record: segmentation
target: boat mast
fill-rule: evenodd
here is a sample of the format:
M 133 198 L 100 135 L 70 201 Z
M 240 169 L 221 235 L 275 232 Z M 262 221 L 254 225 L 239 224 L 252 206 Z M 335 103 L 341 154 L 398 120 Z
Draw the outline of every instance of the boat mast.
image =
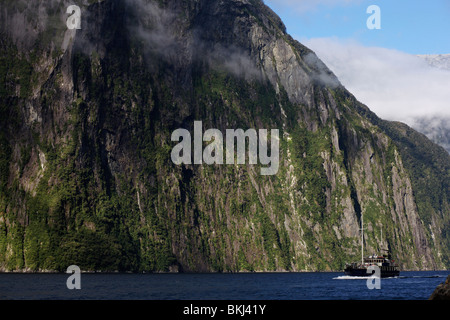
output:
M 363 240 L 364 242 L 363 232 L 364 228 L 363 227 L 363 215 L 361 212 L 361 262 L 362 266 L 364 263 L 363 252 L 364 247 Z

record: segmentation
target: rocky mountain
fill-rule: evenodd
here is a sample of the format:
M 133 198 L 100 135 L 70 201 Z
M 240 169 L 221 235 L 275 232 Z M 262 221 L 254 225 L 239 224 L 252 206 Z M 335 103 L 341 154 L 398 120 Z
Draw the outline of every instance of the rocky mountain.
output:
M 412 126 L 414 129 L 424 134 L 431 140 L 437 144 L 441 146 L 450 154 L 450 117 L 443 115 L 433 115 L 435 116 L 423 117 L 414 119 Z
M 450 264 L 449 203 L 449 155 L 424 136 L 402 124 L 384 121 L 355 99 L 312 51 L 288 35 L 280 18 L 259 0 L 109 0 L 81 2 L 80 29 L 67 29 L 69 1 L 5 1 L 1 2 L 0 82 L 0 270 L 64 270 L 73 263 L 85 270 L 151 271 L 284 271 L 342 270 L 344 263 L 360 258 L 360 221 L 363 213 L 367 254 L 389 248 L 404 269 L 448 268 Z M 224 134 L 230 129 L 279 130 L 279 166 L 272 175 L 260 174 L 268 162 L 251 163 L 250 153 L 243 163 L 174 163 L 175 131 L 183 128 L 193 136 L 192 153 L 214 147 L 216 160 L 220 149 L 205 136 L 211 127 Z M 204 141 L 194 138 L 200 121 Z
M 427 55 L 419 55 L 417 56 L 423 59 L 431 66 L 445 70 L 449 70 L 450 72 L 450 54 L 431 54 Z
M 417 118 L 412 125 L 416 130 L 424 134 L 434 142 L 440 145 L 446 149 L 450 154 L 450 117 L 445 115 L 431 115 L 427 117 Z M 441 69 L 450 71 L 450 54 L 439 54 L 435 55 L 419 55 L 419 57 L 425 60 L 430 66 Z

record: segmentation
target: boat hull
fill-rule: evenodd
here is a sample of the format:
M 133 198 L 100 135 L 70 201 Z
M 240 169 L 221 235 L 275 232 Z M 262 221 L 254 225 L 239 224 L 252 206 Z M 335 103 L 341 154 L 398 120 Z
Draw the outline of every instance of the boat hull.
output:
M 367 273 L 367 268 L 353 268 L 349 267 L 344 270 L 345 274 L 349 276 L 360 277 L 367 277 L 373 275 L 372 271 L 368 272 Z M 394 277 L 398 277 L 400 273 L 399 270 L 392 270 L 392 268 L 389 268 L 389 269 L 381 267 L 380 270 L 380 277 L 383 278 Z

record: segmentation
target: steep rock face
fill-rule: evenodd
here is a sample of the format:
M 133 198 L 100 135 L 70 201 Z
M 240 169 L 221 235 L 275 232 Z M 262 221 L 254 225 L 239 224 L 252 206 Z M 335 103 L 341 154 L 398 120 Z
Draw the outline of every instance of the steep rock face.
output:
M 106 0 L 82 6 L 82 30 L 73 31 L 65 29 L 65 3 L 49 2 L 30 5 L 2 2 L 2 17 L 16 17 L 2 20 L 2 57 L 13 66 L 2 70 L 1 129 L 0 268 L 4 270 L 63 270 L 72 263 L 89 270 L 175 270 L 198 271 L 287 270 L 337 270 L 360 255 L 360 218 L 364 213 L 365 243 L 368 253 L 389 247 L 404 268 L 441 268 L 449 249 L 439 243 L 442 232 L 426 227 L 419 213 L 409 171 L 405 168 L 396 144 L 374 120 L 360 112 L 361 105 L 345 89 L 313 52 L 291 38 L 279 18 L 260 1 L 240 0 L 216 1 L 170 1 Z M 280 129 L 280 166 L 276 175 L 262 176 L 259 165 L 175 165 L 171 160 L 171 133 L 183 127 L 193 133 L 195 120 L 202 120 L 203 129 L 276 129 Z M 13 21 L 21 21 L 34 31 L 33 37 L 15 34 Z M 47 13 L 43 16 L 54 25 L 39 23 L 27 14 L 34 10 Z

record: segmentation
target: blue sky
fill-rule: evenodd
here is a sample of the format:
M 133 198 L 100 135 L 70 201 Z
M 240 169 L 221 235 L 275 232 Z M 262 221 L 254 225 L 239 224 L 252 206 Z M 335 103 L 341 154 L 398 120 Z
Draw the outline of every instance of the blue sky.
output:
M 334 73 L 345 87 L 361 101 L 382 118 L 404 122 L 414 127 L 418 120 L 426 118 L 450 119 L 450 71 L 431 67 L 424 59 L 416 56 L 420 54 L 450 54 L 450 0 L 270 0 L 264 0 L 280 17 L 286 25 L 289 34 L 314 51 L 318 56 Z M 372 5 L 377 5 L 381 11 L 381 30 L 369 30 L 366 23 L 371 14 L 367 14 L 367 8 Z
M 281 18 L 287 27 L 287 32 L 300 41 L 313 38 L 336 37 L 340 39 L 352 39 L 365 46 L 373 46 L 393 49 L 412 54 L 439 54 L 450 53 L 450 0 L 311 0 L 264 0 Z M 381 10 L 381 30 L 368 30 L 366 22 L 370 15 L 365 12 L 369 5 L 378 5 Z

